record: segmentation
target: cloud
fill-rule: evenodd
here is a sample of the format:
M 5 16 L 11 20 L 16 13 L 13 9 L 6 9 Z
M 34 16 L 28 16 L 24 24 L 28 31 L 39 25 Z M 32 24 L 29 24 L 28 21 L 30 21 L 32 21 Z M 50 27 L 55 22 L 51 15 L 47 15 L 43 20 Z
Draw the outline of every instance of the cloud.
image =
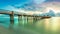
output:
M 45 2 L 46 0 L 28 0 L 28 1 L 26 0 L 26 2 L 22 2 L 23 3 L 19 2 L 18 4 L 14 4 L 14 5 L 8 5 L 8 6 L 4 7 L 4 9 L 6 9 L 6 10 L 12 10 L 12 11 L 20 11 L 20 9 L 23 9 L 23 10 L 36 11 L 36 10 L 39 11 L 39 10 L 43 10 L 45 8 L 41 6 L 45 6 L 45 4 L 43 2 Z M 49 3 L 48 3 L 49 4 Z M 47 4 L 46 5 L 47 5 Z M 49 5 L 48 5 L 49 6 Z
M 24 13 L 27 12 L 23 9 L 19 8 L 19 9 L 13 6 L 9 5 L 3 8 L 6 10 L 8 10 L 17 12 L 21 13 L 20 12 Z
M 20 9 L 32 11 L 40 10 L 42 7 L 38 6 L 40 4 L 46 0 L 30 0 L 29 2 L 25 2 L 21 4 L 22 3 L 16 4 L 12 6 L 13 10 L 16 9 L 18 10 L 19 9 L 22 8 Z M 11 7 L 10 5 L 9 9 Z M 36 5 L 37 3 L 38 5 Z M 18 8 L 18 9 L 17 9 L 17 8 Z
M 9 5 L 5 7 L 4 8 L 4 9 L 12 11 L 18 11 L 18 9 L 13 6 Z
M 40 4 L 44 2 L 45 1 L 47 0 L 33 0 L 36 4 Z

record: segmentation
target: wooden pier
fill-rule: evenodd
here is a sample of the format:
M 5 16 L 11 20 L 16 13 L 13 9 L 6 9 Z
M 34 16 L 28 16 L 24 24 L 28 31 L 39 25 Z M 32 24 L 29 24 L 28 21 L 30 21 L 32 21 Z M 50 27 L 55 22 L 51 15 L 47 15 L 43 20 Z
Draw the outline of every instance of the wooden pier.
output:
M 49 18 L 49 16 L 45 16 L 47 17 L 43 16 L 45 17 L 39 16 L 35 15 L 37 16 L 33 15 L 28 15 L 23 13 L 11 11 L 5 11 L 1 10 L 0 13 L 1 14 L 6 14 L 10 15 L 10 24 L 14 24 L 14 15 L 17 15 L 18 17 L 18 21 L 20 24 L 20 18 L 22 18 L 22 16 L 27 17 L 26 20 L 28 20 L 28 17 L 33 17 L 34 20 L 36 20 L 40 18 Z

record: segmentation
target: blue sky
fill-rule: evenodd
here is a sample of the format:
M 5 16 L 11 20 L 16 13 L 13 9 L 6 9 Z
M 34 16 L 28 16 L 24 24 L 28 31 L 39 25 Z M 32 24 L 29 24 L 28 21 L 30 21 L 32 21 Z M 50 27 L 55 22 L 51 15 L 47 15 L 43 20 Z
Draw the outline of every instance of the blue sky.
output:
M 29 10 L 35 9 L 33 8 L 32 7 L 35 7 L 33 6 L 35 2 L 37 4 L 42 4 L 44 2 L 54 2 L 52 1 L 60 2 L 60 0 L 0 0 L 0 9 L 13 10 L 18 10 L 18 8 L 20 8 L 27 9 L 23 7 L 26 7 L 24 6 L 28 7 L 27 6 L 27 5 L 31 6 L 31 7 L 32 9 Z
M 29 0 L 0 0 L 0 7 L 2 8 L 8 5 L 10 5 L 21 4 L 28 1 Z

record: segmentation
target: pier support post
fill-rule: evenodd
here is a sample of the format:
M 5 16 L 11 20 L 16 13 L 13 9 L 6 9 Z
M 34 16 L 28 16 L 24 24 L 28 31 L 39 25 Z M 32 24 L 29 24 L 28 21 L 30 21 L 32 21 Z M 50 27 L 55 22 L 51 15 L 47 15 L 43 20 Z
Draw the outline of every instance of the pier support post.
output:
M 18 15 L 18 25 L 21 25 L 22 20 L 22 16 L 20 15 Z
M 12 11 L 10 15 L 10 24 L 9 29 L 13 29 L 14 21 L 14 12 Z
M 18 23 L 20 23 L 20 15 L 18 15 Z
M 35 17 L 33 15 L 33 22 L 34 24 Z
M 14 24 L 14 14 L 13 10 L 11 15 L 10 13 L 10 24 Z
M 26 23 L 27 25 L 28 19 L 27 21 L 28 17 L 26 16 L 24 16 L 25 25 Z
M 24 16 L 22 14 L 22 23 L 24 26 Z

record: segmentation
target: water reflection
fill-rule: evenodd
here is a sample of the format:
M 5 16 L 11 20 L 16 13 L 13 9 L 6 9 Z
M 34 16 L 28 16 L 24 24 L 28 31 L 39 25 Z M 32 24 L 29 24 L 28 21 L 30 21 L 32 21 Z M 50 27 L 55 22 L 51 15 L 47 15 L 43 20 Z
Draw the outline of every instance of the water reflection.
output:
M 15 21 L 13 25 L 12 24 L 8 24 L 8 25 L 6 24 L 8 27 L 5 28 L 8 28 L 7 30 L 10 32 L 13 31 L 11 34 L 14 33 L 15 34 L 17 33 L 17 34 L 60 34 L 60 17 L 52 17 L 47 19 L 47 18 L 46 19 L 38 19 L 38 20 L 33 19 L 33 17 L 25 17 L 23 16 L 22 18 L 20 17 L 20 21 L 18 21 L 18 18 L 14 18 Z M 8 32 L 6 31 L 6 33 Z M 5 27 L 5 26 L 2 26 Z M 9 26 L 8 26 L 9 25 Z
M 39 33 L 41 33 L 41 34 L 55 34 L 56 33 L 56 34 L 60 34 L 58 32 L 60 32 L 60 17 L 53 17 L 48 19 L 43 19 L 43 20 L 40 20 L 35 23 L 32 24 L 34 27 L 33 27 L 35 29 L 35 31 L 38 31 Z M 30 29 L 32 29 L 31 27 Z M 33 24 L 34 24 L 34 25 Z M 31 26 L 32 27 L 32 26 Z
M 53 17 L 50 19 L 45 19 L 45 28 L 47 29 L 51 29 L 53 31 L 57 31 L 58 27 L 59 29 L 60 23 L 60 17 Z

